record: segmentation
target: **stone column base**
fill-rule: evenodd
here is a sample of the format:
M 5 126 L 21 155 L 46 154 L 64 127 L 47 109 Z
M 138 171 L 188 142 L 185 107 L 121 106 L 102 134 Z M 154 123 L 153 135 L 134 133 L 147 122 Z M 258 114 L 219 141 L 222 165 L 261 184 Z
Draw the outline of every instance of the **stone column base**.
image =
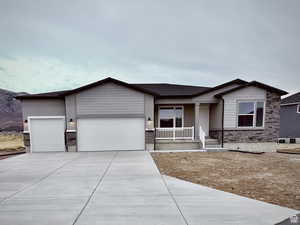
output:
M 24 132 L 26 133 L 23 133 L 23 140 L 26 152 L 30 152 L 30 134 L 28 132 Z
M 154 129 L 152 130 L 146 130 L 145 133 L 145 148 L 147 151 L 151 151 L 154 150 L 154 143 L 155 135 L 154 131 L 155 133 Z
M 68 132 L 67 130 L 66 135 L 66 141 L 67 151 L 70 152 L 77 152 L 77 133 L 76 131 Z

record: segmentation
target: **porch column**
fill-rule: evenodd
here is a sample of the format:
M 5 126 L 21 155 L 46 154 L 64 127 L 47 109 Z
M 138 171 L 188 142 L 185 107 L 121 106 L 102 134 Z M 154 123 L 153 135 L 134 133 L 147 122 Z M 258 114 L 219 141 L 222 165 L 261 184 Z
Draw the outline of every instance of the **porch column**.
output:
M 194 124 L 195 128 L 195 139 L 198 140 L 199 140 L 199 132 L 200 122 L 199 124 L 200 120 L 200 103 L 195 103 L 194 106 L 194 111 L 195 109 L 194 115 L 195 113 L 195 120 L 194 118 L 195 122 Z

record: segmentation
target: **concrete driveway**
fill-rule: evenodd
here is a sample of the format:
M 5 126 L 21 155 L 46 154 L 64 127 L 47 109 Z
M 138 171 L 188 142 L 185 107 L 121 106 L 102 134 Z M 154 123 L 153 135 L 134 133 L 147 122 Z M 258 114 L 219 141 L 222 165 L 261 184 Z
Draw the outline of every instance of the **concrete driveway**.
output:
M 161 176 L 148 152 L 131 152 L 106 152 L 84 153 L 40 153 L 22 155 L 0 161 L 0 225 L 7 225 L 36 225 L 52 224 L 59 225 L 75 224 L 132 225 L 197 225 L 201 224 L 210 225 L 230 224 L 247 225 L 253 224 L 260 225 L 273 224 L 298 212 L 293 210 L 245 198 L 165 176 Z

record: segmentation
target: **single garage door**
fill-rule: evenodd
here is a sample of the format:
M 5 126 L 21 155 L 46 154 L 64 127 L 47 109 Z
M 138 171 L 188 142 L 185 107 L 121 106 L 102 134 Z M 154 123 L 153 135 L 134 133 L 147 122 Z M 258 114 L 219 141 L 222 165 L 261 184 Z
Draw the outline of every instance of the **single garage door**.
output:
M 119 150 L 117 151 L 126 150 L 144 150 L 145 141 L 144 128 L 144 118 L 81 118 L 77 120 L 78 138 L 78 151 L 102 151 Z
M 45 118 L 41 118 L 35 117 L 37 118 L 29 118 L 29 126 L 30 134 L 31 152 L 49 152 L 58 151 L 60 152 L 65 151 L 65 140 L 64 136 L 65 128 L 65 117 Z

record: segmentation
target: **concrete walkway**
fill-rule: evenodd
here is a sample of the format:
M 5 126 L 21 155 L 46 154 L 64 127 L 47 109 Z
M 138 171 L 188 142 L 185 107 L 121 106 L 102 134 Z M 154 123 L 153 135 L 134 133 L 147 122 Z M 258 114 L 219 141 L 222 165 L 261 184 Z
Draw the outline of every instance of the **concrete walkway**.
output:
M 262 224 L 273 224 L 298 212 L 293 210 L 245 198 L 235 195 L 219 191 L 166 176 L 161 176 L 148 152 L 135 152 L 106 152 L 84 153 L 39 153 L 22 155 L 0 161 L 0 225 L 12 225 L 77 224 L 132 225 L 194 225 L 203 224 L 207 225 L 234 224 Z

